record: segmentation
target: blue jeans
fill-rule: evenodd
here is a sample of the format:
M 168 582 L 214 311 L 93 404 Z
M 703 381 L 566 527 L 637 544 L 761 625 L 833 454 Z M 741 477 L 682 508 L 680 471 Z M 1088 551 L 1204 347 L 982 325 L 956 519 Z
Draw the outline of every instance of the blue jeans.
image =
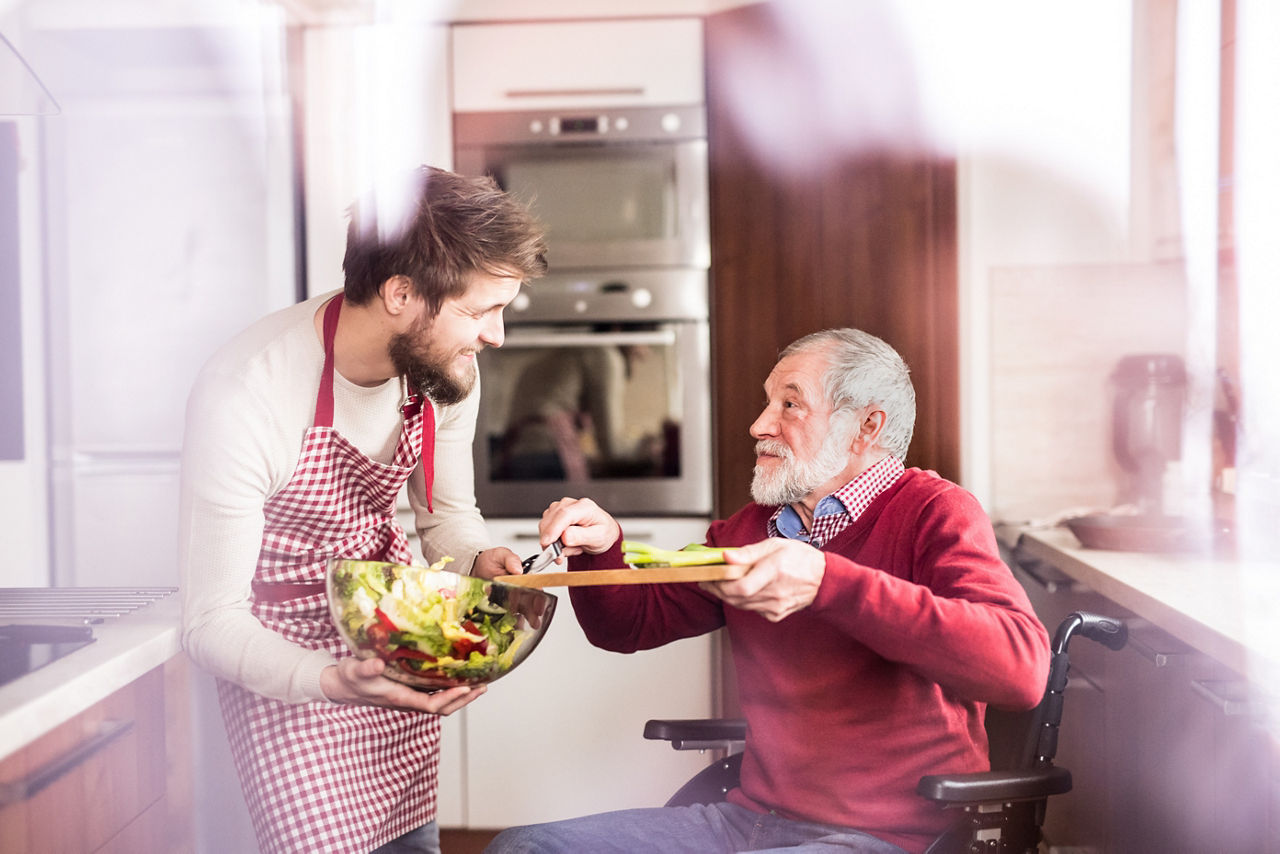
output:
M 432 820 L 418 828 L 390 841 L 374 850 L 371 854 L 441 854 L 439 838 L 439 829 L 436 821 Z
M 855 852 L 862 854 L 904 854 L 903 849 L 864 833 L 844 827 L 788 820 L 771 813 L 763 814 L 723 801 L 717 804 L 625 810 L 563 821 L 512 828 L 501 833 L 485 850 L 485 854 L 636 854 L 649 851 L 658 854 L 700 854 L 785 851 L 789 854 L 829 854 Z

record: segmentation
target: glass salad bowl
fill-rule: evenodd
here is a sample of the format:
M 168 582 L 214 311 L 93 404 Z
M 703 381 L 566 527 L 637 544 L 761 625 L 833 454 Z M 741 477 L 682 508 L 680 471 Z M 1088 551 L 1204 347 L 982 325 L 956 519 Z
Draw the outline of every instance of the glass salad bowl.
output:
M 373 561 L 332 560 L 325 580 L 330 614 L 341 636 L 359 658 L 379 657 L 387 662 L 384 676 L 428 692 L 454 686 L 487 684 L 512 671 L 534 651 L 552 621 L 557 596 L 538 589 L 520 587 L 446 571 L 447 558 L 428 568 Z

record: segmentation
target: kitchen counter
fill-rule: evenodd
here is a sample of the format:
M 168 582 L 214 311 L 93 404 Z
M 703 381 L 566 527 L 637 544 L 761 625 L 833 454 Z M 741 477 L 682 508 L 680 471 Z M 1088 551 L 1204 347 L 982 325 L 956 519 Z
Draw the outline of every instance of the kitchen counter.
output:
M 1016 550 L 1019 556 L 1040 560 L 1192 647 L 1207 654 L 1256 684 L 1272 687 L 1280 675 L 1280 623 L 1274 617 L 1280 610 L 1280 563 L 1273 561 L 1245 561 L 1207 555 L 1172 555 L 1085 549 L 1067 528 L 1028 528 L 1012 525 L 996 525 L 997 535 L 1005 546 Z
M 180 651 L 180 603 L 176 595 L 171 595 L 127 615 L 93 626 L 95 642 L 0 687 L 0 760 L 6 757 L 112 694 L 154 668 L 163 664 Z

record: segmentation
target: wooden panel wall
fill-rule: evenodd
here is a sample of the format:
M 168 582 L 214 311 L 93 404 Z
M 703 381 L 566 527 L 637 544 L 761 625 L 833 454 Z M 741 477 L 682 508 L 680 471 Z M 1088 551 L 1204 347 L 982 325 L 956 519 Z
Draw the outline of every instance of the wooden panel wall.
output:
M 907 464 L 933 469 L 952 479 L 959 479 L 959 427 L 955 161 L 889 151 L 852 153 L 831 162 L 818 175 L 805 170 L 817 153 L 804 147 L 804 132 L 789 137 L 802 141 L 783 154 L 791 163 L 760 164 L 716 72 L 718 58 L 740 51 L 744 37 L 759 45 L 781 37 L 767 3 L 709 16 L 707 30 L 709 141 L 711 155 L 713 395 L 715 416 L 716 513 L 727 516 L 748 500 L 754 445 L 747 432 L 763 401 L 762 384 L 781 347 L 807 332 L 838 326 L 855 326 L 882 337 L 902 354 L 912 371 L 918 398 L 918 418 Z M 784 49 L 757 51 L 755 62 L 778 65 L 778 79 L 797 79 L 782 66 L 793 60 Z M 756 105 L 767 111 L 769 100 L 804 96 L 784 88 L 758 92 Z

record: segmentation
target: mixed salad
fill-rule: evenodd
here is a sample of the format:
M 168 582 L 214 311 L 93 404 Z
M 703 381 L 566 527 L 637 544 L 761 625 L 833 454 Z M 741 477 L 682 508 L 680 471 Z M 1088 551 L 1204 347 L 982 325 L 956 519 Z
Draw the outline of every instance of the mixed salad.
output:
M 519 618 L 489 600 L 483 580 L 464 577 L 461 585 L 456 574 L 441 572 L 452 559 L 445 558 L 429 567 L 400 565 L 381 562 L 348 560 L 336 562 L 332 571 L 334 614 L 340 628 L 359 649 L 370 650 L 400 672 L 442 684 L 464 684 L 494 677 L 511 668 L 525 634 L 518 631 Z

